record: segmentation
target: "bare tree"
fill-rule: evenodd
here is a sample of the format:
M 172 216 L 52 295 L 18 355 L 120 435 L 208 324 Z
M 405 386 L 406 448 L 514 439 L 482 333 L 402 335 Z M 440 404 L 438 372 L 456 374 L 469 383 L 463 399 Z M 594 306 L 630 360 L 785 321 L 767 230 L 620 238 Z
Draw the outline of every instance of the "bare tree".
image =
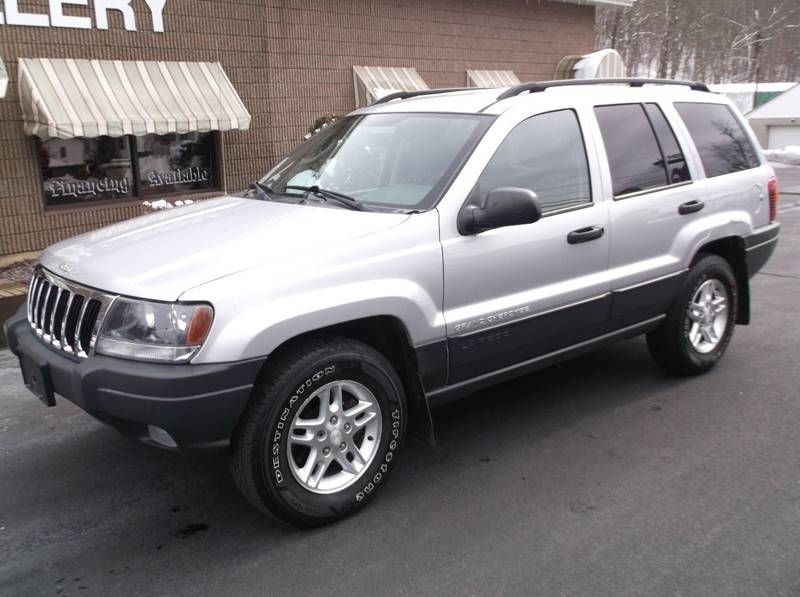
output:
M 598 9 L 596 44 L 598 48 L 613 48 L 620 51 L 632 75 L 676 77 L 722 82 L 785 80 L 800 80 L 800 0 L 653 0 L 638 0 L 632 7 L 607 7 Z

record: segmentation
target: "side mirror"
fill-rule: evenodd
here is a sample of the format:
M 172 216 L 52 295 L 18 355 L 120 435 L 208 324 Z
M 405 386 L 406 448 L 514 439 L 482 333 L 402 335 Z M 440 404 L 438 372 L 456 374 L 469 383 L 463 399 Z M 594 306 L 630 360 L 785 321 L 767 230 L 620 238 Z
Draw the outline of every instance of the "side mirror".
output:
M 458 229 L 461 234 L 469 235 L 476 234 L 497 228 L 534 223 L 541 218 L 541 212 L 536 193 L 528 189 L 513 187 L 499 187 L 490 192 L 482 206 L 467 205 L 460 211 L 458 219 Z

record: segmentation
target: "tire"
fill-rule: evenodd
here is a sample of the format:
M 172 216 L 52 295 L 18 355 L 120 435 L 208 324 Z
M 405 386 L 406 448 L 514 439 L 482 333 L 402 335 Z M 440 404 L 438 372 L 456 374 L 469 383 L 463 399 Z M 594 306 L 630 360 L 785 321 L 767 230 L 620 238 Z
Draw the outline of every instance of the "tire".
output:
M 339 337 L 321 336 L 290 347 L 270 363 L 255 386 L 247 407 L 232 439 L 228 465 L 239 489 L 249 501 L 261 510 L 299 527 L 316 527 L 349 516 L 365 506 L 384 484 L 403 443 L 406 425 L 406 411 L 403 387 L 392 365 L 381 353 L 358 341 Z
M 686 376 L 701 374 L 713 368 L 720 360 L 728 347 L 734 330 L 738 303 L 738 289 L 734 272 L 727 261 L 716 255 L 700 254 L 682 284 L 675 302 L 667 313 L 667 317 L 660 327 L 647 335 L 648 348 L 652 357 L 657 364 L 675 374 Z M 711 315 L 720 308 L 719 298 L 725 298 L 725 310 Z M 712 303 L 707 311 L 699 306 L 707 303 L 709 295 Z M 724 312 L 724 324 L 721 319 Z

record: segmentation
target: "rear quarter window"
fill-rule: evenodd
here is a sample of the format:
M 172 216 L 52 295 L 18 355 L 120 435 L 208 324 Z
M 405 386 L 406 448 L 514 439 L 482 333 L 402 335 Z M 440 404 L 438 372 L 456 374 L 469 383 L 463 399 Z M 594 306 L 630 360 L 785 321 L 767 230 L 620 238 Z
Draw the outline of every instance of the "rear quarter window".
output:
M 687 103 L 675 103 L 675 107 L 685 124 L 696 146 L 705 170 L 707 177 L 711 178 L 758 167 L 760 163 L 757 153 L 744 129 L 729 106 L 721 104 Z

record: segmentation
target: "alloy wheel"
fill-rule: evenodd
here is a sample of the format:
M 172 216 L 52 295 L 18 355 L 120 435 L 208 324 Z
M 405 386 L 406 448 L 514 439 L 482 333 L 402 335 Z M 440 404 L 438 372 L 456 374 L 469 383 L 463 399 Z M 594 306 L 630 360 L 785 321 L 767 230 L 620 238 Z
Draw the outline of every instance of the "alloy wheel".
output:
M 710 353 L 718 346 L 722 339 L 728 323 L 729 313 L 729 296 L 726 287 L 719 279 L 708 279 L 698 287 L 688 308 L 687 314 L 690 324 L 688 332 L 688 338 L 692 346 L 698 353 L 705 354 Z
M 340 380 L 326 384 L 309 397 L 297 411 L 289 429 L 288 452 L 289 467 L 296 481 L 308 491 L 321 494 L 329 494 L 341 491 L 355 483 L 369 467 L 378 450 L 382 429 L 381 408 L 375 395 L 364 385 L 352 380 Z

